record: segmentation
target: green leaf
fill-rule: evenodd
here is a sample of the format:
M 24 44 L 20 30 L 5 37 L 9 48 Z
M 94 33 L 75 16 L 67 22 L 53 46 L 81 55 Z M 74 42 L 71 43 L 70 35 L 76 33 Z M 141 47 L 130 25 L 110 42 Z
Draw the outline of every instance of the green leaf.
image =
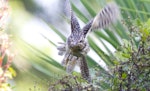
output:
M 72 7 L 74 11 L 75 11 L 77 16 L 84 22 L 88 22 L 89 21 L 83 13 L 76 7 L 74 6 L 76 5 L 72 4 Z
M 17 75 L 15 70 L 11 67 L 8 68 L 8 69 L 14 78 L 15 76 L 16 78 L 16 74 Z
M 122 53 L 122 56 L 126 58 L 130 58 L 132 56 L 130 54 Z
M 93 9 L 92 8 L 92 7 L 89 6 L 86 0 L 81 0 L 82 3 L 91 15 L 94 17 L 96 16 L 96 11 L 95 13 Z
M 122 75 L 122 79 L 126 79 L 127 78 L 127 74 L 124 72 Z

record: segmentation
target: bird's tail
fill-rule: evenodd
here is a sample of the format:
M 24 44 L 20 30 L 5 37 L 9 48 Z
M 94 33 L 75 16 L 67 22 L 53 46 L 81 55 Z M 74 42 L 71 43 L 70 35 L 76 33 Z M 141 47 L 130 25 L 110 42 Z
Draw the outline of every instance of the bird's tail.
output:
M 80 68 L 82 77 L 89 82 L 91 82 L 91 77 L 90 76 L 88 67 L 85 56 L 83 54 L 80 58 L 79 63 Z

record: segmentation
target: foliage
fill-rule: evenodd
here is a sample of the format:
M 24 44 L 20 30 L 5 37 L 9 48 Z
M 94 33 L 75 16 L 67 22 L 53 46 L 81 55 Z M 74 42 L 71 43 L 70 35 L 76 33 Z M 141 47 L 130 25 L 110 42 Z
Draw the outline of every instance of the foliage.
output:
M 11 42 L 8 35 L 6 34 L 4 30 L 5 30 L 7 20 L 9 11 L 8 12 L 8 8 L 7 1 L 0 1 L 0 91 L 12 91 L 10 84 L 8 82 L 9 79 L 13 79 L 14 76 L 16 76 L 16 74 L 14 70 L 11 66 L 13 58 L 14 58 L 14 54 L 10 53 L 9 48 L 10 48 L 12 43 Z
M 9 52 L 8 48 L 10 47 L 11 43 L 9 40 L 8 35 L 4 34 L 1 34 L 0 37 L 0 90 L 3 91 L 11 91 L 11 87 L 9 83 L 8 84 L 8 79 L 13 79 L 14 76 L 16 76 L 16 74 L 13 68 L 11 67 L 12 61 L 14 57 L 14 56 L 13 54 Z
M 61 79 L 57 81 L 53 84 L 50 85 L 49 91 L 61 91 L 59 90 L 63 91 L 67 91 L 65 90 L 70 91 L 83 91 L 86 90 L 84 91 L 90 90 L 90 91 L 94 89 L 92 85 L 88 84 L 88 82 L 86 82 L 82 77 L 81 79 L 81 75 L 80 77 L 78 73 L 78 75 L 72 74 L 74 75 L 67 75 L 62 78 Z
M 145 23 L 144 23 L 137 19 L 133 24 L 133 22 L 130 18 L 128 21 L 129 22 L 125 22 L 128 27 L 130 31 L 129 37 L 130 35 L 130 40 L 124 40 L 124 42 L 122 46 L 121 47 L 122 50 L 116 52 L 116 61 L 115 59 L 116 66 L 114 70 L 114 77 L 112 81 L 113 83 L 112 89 L 116 91 L 123 91 L 121 90 L 128 91 L 149 91 L 150 89 L 150 51 L 150 19 Z
M 130 33 L 129 34 L 130 37 L 129 40 L 123 39 L 123 43 L 121 47 L 120 48 L 121 50 L 115 52 L 115 56 L 113 57 L 113 61 L 115 65 L 110 67 L 111 69 L 111 74 L 106 73 L 101 71 L 98 67 L 93 68 L 89 69 L 91 70 L 92 79 L 93 79 L 92 83 L 86 83 L 86 81 L 80 77 L 80 75 L 73 74 L 73 75 L 66 76 L 62 78 L 54 84 L 50 86 L 50 90 L 48 91 L 53 91 L 54 89 L 61 90 L 78 91 L 82 90 L 83 91 L 105 91 L 103 90 L 112 91 L 149 91 L 150 89 L 149 84 L 150 86 L 150 67 L 149 69 L 150 63 L 150 19 L 145 23 L 142 22 L 137 19 L 138 20 L 133 21 L 129 18 L 128 20 L 123 22 L 129 29 Z
M 136 24 L 136 28 L 134 24 L 132 26 L 133 22 L 126 22 L 129 29 L 127 29 L 119 20 L 116 25 L 104 30 L 103 29 L 93 32 L 88 38 L 89 43 L 92 51 L 93 51 L 102 59 L 95 59 L 90 55 L 87 56 L 88 65 L 89 65 L 91 71 L 90 72 L 92 75 L 93 80 L 93 84 L 103 91 L 108 89 L 111 88 L 114 90 L 119 88 L 119 84 L 124 85 L 121 89 L 127 89 L 125 85 L 129 83 L 127 82 L 123 83 L 124 79 L 127 79 L 129 73 L 126 70 L 131 69 L 131 71 L 136 72 L 137 69 L 133 63 L 136 62 L 138 63 L 139 61 L 135 60 L 137 56 L 135 54 L 140 50 L 138 55 L 139 59 L 139 60 L 143 60 L 139 62 L 143 62 L 145 58 L 145 55 L 140 51 L 144 49 L 146 54 L 149 51 L 144 48 L 149 48 L 148 47 L 148 43 L 146 43 L 148 35 L 146 27 L 150 23 L 142 23 L 142 21 L 147 21 L 150 15 L 149 11 L 150 6 L 148 0 L 115 0 L 116 2 L 120 7 L 122 16 L 125 20 L 129 17 L 130 17 L 129 21 L 130 19 L 134 19 L 138 18 L 140 20 L 137 20 Z M 51 57 L 51 56 L 37 48 L 36 48 L 30 44 L 27 44 L 23 43 L 20 45 L 21 44 L 17 42 L 15 43 L 19 46 L 21 46 L 22 52 L 26 52 L 27 56 L 22 55 L 27 61 L 30 65 L 30 69 L 27 69 L 29 74 L 28 73 L 28 77 L 35 76 L 39 79 L 43 79 L 44 78 L 51 81 L 50 77 L 51 78 L 53 74 L 58 74 L 56 73 L 65 74 L 63 69 L 63 72 L 62 70 L 62 66 L 58 63 L 56 59 Z M 73 9 L 79 20 L 85 23 L 96 15 L 99 10 L 108 2 L 106 1 L 112 1 L 110 0 L 96 0 L 92 1 L 88 0 L 80 0 L 80 6 L 84 7 L 86 9 L 81 8 L 77 6 L 79 4 L 75 3 L 72 3 L 77 0 L 71 0 Z M 15 5 L 18 6 L 15 11 L 18 9 L 20 9 L 20 5 L 17 5 L 22 2 L 25 7 L 27 7 L 25 10 L 26 12 L 37 16 L 38 14 L 38 18 L 44 20 L 44 24 L 49 25 L 50 29 L 51 28 L 64 42 L 66 38 L 64 31 L 66 33 L 67 29 L 61 28 L 59 24 L 56 23 L 60 22 L 64 27 L 65 23 L 60 21 L 55 21 L 56 25 L 52 25 L 48 20 L 52 19 L 51 18 L 43 12 L 41 14 L 41 7 L 35 4 L 34 0 L 31 0 L 32 3 L 28 3 L 28 1 L 26 0 L 18 0 L 20 2 Z M 46 36 L 42 36 L 47 40 L 54 46 L 57 44 L 53 43 L 52 39 L 48 39 Z M 105 67 L 100 64 L 101 62 L 99 61 L 105 61 L 103 62 L 107 65 Z M 112 49 L 117 50 L 121 50 L 116 52 L 116 55 L 114 55 Z M 25 14 L 21 12 L 22 13 L 19 12 L 18 16 L 20 17 Z M 117 65 L 116 69 L 113 74 L 113 70 L 115 65 Z M 141 31 L 130 31 L 134 29 L 135 28 Z M 118 70 L 120 70 L 120 66 L 122 67 L 123 73 Z M 17 2 L 17 0 L 10 0 L 12 2 Z M 16 36 L 16 39 L 20 39 L 20 36 Z M 26 78 L 26 74 L 25 73 L 22 78 Z M 122 43 L 124 44 L 126 44 L 121 47 L 119 47 Z M 18 22 L 14 25 L 20 26 Z M 123 78 L 119 79 L 119 75 L 123 76 L 121 77 Z M 20 68 L 16 68 L 20 71 L 19 73 L 21 73 Z M 16 33 L 17 28 L 14 29 L 15 33 Z M 65 0 L 60 0 L 61 3 Z M 141 36 L 142 41 L 141 41 L 139 36 Z M 141 48 L 139 48 L 139 46 L 144 46 Z M 19 81 L 22 79 L 19 79 L 15 81 Z M 96 39 L 98 40 L 96 41 L 92 41 Z M 101 45 L 97 44 L 99 43 L 103 44 Z M 24 84 L 22 88 L 25 88 Z M 122 47 L 124 46 L 128 48 L 126 48 Z M 53 79 L 58 79 L 57 77 Z M 131 59 L 134 58 L 134 61 Z M 122 38 L 124 41 L 122 42 Z M 21 42 L 25 42 L 23 41 L 21 40 Z M 141 42 L 144 41 L 145 39 L 145 42 Z M 121 63 L 126 62 L 123 64 Z M 74 76 L 70 77 L 73 78 Z M 48 10 L 45 11 L 48 12 Z M 116 56 L 116 58 L 113 57 Z M 22 11 L 24 10 L 19 10 Z M 134 39 L 133 37 L 134 34 Z

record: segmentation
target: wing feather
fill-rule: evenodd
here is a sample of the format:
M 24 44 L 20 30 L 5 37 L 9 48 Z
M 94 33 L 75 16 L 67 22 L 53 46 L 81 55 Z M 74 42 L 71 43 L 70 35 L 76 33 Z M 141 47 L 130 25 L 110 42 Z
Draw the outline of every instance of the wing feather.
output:
M 120 14 L 120 11 L 116 3 L 112 2 L 113 3 L 110 3 L 103 8 L 95 17 L 95 18 L 90 21 L 84 26 L 82 30 L 83 30 L 84 37 L 85 36 L 87 36 L 88 32 L 89 32 L 94 29 L 103 28 L 105 28 L 109 26 L 110 24 L 115 22 L 118 18 Z

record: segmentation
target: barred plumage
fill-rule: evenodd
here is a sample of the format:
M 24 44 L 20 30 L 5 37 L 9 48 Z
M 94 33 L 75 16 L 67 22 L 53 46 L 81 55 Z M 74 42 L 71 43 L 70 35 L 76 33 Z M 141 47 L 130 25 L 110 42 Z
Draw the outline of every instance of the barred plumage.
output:
M 79 62 L 79 65 L 81 72 L 82 77 L 88 81 L 89 82 L 91 82 L 91 80 L 88 67 L 85 56 L 86 56 L 89 51 L 89 46 L 87 40 L 86 42 L 86 37 L 88 33 L 91 30 L 99 28 L 104 28 L 108 26 L 111 23 L 117 20 L 119 11 L 119 9 L 115 3 L 111 3 L 109 4 L 100 11 L 95 18 L 90 21 L 84 26 L 82 30 L 81 31 L 80 26 L 75 15 L 72 10 L 71 7 L 69 0 L 66 0 L 66 4 L 65 2 L 66 8 L 65 7 L 66 16 L 70 18 L 69 19 L 71 23 L 71 33 L 69 37 L 67 39 L 66 43 L 59 43 L 62 45 L 57 48 L 59 51 L 59 55 L 63 55 L 65 54 L 64 58 L 62 62 L 62 65 L 66 67 L 66 71 L 69 73 L 71 73 L 78 62 Z
M 91 29 L 104 28 L 108 26 L 110 24 L 114 22 L 118 19 L 120 11 L 119 13 L 119 9 L 118 6 L 114 3 L 110 3 L 106 5 L 96 16 L 93 21 Z
M 88 32 L 90 32 L 92 30 L 100 28 L 104 28 L 108 26 L 112 23 L 115 22 L 118 18 L 120 14 L 119 15 L 120 12 L 118 6 L 114 3 L 110 3 L 104 7 L 95 17 L 95 18 L 90 21 L 90 22 L 86 24 L 84 28 L 82 29 L 83 31 L 84 36 L 87 36 Z
M 93 19 L 90 21 L 83 27 L 82 32 L 85 38 L 87 35 L 87 34 L 91 28 L 93 21 Z

